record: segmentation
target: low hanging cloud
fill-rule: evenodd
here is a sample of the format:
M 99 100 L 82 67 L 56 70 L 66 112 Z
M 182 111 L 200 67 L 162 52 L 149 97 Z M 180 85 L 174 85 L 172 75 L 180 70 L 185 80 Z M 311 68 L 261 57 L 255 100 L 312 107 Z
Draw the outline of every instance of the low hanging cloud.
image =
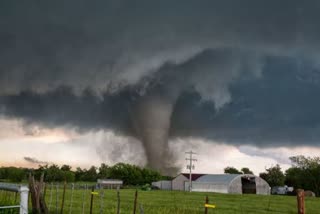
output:
M 17 4 L 0 2 L 0 46 L 0 113 L 8 117 L 24 119 L 25 123 L 35 123 L 50 127 L 63 126 L 76 128 L 80 132 L 92 130 L 111 130 L 120 135 L 134 137 L 143 143 L 149 165 L 170 172 L 170 164 L 158 161 L 159 157 L 166 157 L 169 163 L 173 156 L 169 150 L 168 138 L 195 137 L 235 144 L 253 144 L 261 147 L 295 145 L 314 145 L 319 141 L 320 103 L 317 98 L 320 91 L 319 58 L 320 43 L 319 16 L 320 3 L 315 0 L 305 2 L 294 0 L 257 2 L 253 0 L 235 1 L 151 1 L 107 0 L 109 1 L 29 2 Z
M 50 162 L 42 161 L 37 159 L 33 157 L 24 157 L 24 160 L 30 163 L 35 164 L 45 165 L 50 164 Z

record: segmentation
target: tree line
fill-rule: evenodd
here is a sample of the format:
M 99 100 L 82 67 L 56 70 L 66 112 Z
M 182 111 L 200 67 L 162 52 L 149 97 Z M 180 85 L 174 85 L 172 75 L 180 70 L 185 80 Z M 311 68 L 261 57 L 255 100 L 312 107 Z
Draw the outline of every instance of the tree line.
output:
M 289 158 L 291 162 L 291 167 L 283 172 L 278 164 L 269 168 L 267 168 L 265 172 L 260 173 L 259 176 L 268 182 L 271 187 L 288 185 L 286 186 L 294 187 L 294 189 L 299 189 L 310 190 L 314 192 L 316 196 L 320 196 L 320 157 L 293 156 Z M 243 168 L 239 170 L 233 167 L 226 167 L 224 170 L 225 173 L 236 174 L 254 174 L 247 168 Z
M 44 182 L 61 182 L 65 181 L 70 182 L 95 182 L 99 179 L 121 179 L 124 183 L 124 185 L 137 185 L 150 184 L 151 182 L 163 179 L 168 179 L 168 177 L 163 176 L 158 172 L 154 170 L 148 168 L 144 168 L 134 165 L 123 163 L 118 163 L 112 166 L 109 166 L 103 163 L 99 166 L 101 167 L 92 166 L 88 169 L 77 167 L 76 170 L 72 170 L 72 167 L 68 165 L 63 165 L 60 167 L 56 164 L 40 166 L 36 169 L 21 168 L 11 167 L 0 167 L 0 180 L 3 180 L 13 182 L 20 182 L 27 179 L 30 173 L 34 175 L 38 179 L 43 172 L 44 175 Z
M 99 179 L 106 179 L 110 178 L 123 180 L 124 185 L 140 185 L 149 184 L 154 181 L 165 179 L 165 180 L 172 178 L 163 176 L 158 172 L 154 170 L 124 163 L 118 163 L 112 166 L 110 166 L 103 163 L 98 167 L 92 166 L 88 169 L 78 167 L 74 170 L 68 165 L 62 165 L 61 167 L 55 164 L 40 166 L 36 169 L 21 168 L 13 167 L 0 167 L 0 181 L 20 182 L 27 179 L 29 174 L 32 173 L 38 179 L 43 172 L 45 182 L 61 182 L 65 181 L 70 182 L 95 182 Z M 265 170 L 265 172 L 259 174 L 260 177 L 267 181 L 271 187 L 285 185 L 294 187 L 296 189 L 300 188 L 313 191 L 318 196 L 320 196 L 320 157 L 315 157 L 295 156 L 290 158 L 292 165 L 290 168 L 283 172 L 278 164 Z M 233 167 L 226 167 L 224 170 L 225 173 L 236 174 L 254 174 L 248 167 L 243 167 L 240 171 Z

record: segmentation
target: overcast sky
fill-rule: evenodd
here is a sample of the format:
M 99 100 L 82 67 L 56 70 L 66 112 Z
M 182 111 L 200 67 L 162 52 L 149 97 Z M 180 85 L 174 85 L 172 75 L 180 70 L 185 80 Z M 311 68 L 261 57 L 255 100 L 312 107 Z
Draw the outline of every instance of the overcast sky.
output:
M 319 155 L 320 123 L 320 103 L 318 98 L 320 91 L 320 54 L 319 1 L 278 0 L 260 1 L 253 0 L 233 1 L 196 0 L 178 1 L 143 1 L 135 2 L 128 0 L 85 1 L 80 0 L 63 2 L 50 1 L 0 2 L 0 165 L 36 166 L 40 163 L 54 163 L 85 167 L 102 162 L 112 164 L 121 161 L 150 166 L 165 171 L 172 167 L 184 167 L 184 152 L 191 149 L 198 153 L 197 171 L 205 173 L 221 173 L 225 166 L 248 167 L 257 173 L 278 163 L 285 169 L 291 165 L 287 158 L 294 155 Z

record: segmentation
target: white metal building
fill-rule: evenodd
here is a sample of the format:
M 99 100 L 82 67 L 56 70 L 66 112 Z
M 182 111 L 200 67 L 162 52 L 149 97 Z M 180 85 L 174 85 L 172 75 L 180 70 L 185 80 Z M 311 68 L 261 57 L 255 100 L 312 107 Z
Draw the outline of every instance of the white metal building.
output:
M 172 188 L 172 181 L 168 180 L 160 180 L 162 181 L 152 182 L 152 186 L 155 186 L 162 190 L 171 190 Z
M 233 193 L 236 194 L 255 194 L 270 195 L 270 186 L 266 181 L 259 177 L 254 175 L 248 174 L 209 174 L 205 175 L 201 174 L 195 174 L 195 177 L 192 176 L 192 191 L 203 192 Z M 172 182 L 172 190 L 180 190 L 189 191 L 189 178 L 183 175 L 185 174 L 181 174 L 175 178 Z
M 181 173 L 172 180 L 172 190 L 177 190 L 184 191 L 189 189 L 189 174 L 187 173 Z M 192 174 L 192 181 L 198 180 L 197 179 L 206 174 Z M 187 182 L 187 188 L 185 188 L 186 184 Z
M 201 177 L 192 183 L 192 190 L 200 192 L 214 192 L 225 193 L 246 194 L 246 193 L 253 194 L 257 194 L 270 195 L 270 186 L 266 181 L 259 177 L 254 175 L 244 174 L 217 174 L 215 175 L 205 175 Z M 188 182 L 185 187 L 188 188 Z
M 97 182 L 98 186 L 104 188 L 111 189 L 115 189 L 119 188 L 123 185 L 123 181 L 122 180 L 112 179 L 98 179 Z

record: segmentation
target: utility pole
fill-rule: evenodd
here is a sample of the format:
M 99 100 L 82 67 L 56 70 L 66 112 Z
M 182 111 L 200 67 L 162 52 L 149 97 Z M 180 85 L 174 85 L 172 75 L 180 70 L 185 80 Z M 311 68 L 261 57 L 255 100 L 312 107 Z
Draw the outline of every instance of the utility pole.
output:
M 189 165 L 187 165 L 187 169 L 189 169 L 189 190 L 191 193 L 192 189 L 192 169 L 194 169 L 195 168 L 193 164 L 192 163 L 193 161 L 197 161 L 197 159 L 193 158 L 193 155 L 197 153 L 192 152 L 194 151 L 190 151 L 188 152 L 184 152 L 189 155 L 189 158 L 186 158 L 186 161 L 189 161 Z

